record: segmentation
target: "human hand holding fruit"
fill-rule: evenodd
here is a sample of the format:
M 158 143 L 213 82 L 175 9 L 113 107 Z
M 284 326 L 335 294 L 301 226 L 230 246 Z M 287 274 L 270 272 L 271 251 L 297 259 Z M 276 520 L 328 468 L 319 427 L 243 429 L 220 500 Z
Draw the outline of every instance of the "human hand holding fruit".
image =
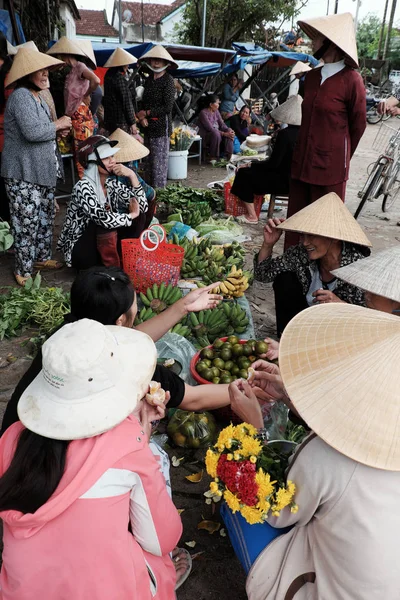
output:
M 240 417 L 243 421 L 252 425 L 257 428 L 263 428 L 263 419 L 260 404 L 252 388 L 248 382 L 242 379 L 231 383 L 228 388 L 232 411 Z

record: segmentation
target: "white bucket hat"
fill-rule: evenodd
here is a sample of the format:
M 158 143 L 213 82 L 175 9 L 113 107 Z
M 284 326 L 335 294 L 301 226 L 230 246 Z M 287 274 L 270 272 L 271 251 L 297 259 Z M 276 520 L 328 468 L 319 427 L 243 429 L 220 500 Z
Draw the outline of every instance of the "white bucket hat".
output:
M 276 121 L 289 125 L 300 126 L 302 117 L 302 104 L 303 100 L 301 96 L 297 95 L 294 95 L 289 97 L 286 101 L 270 112 L 270 116 Z
M 362 259 L 351 264 L 332 271 L 335 276 L 349 283 L 366 291 L 400 303 L 400 245 L 383 250 L 377 253 L 372 256 Z
M 150 337 L 143 333 L 129 328 L 114 326 L 105 326 L 95 321 L 85 319 L 64 326 L 43 344 L 43 369 L 22 394 L 18 404 L 18 416 L 26 428 L 44 437 L 61 440 L 71 440 L 92 437 L 110 430 L 129 416 L 146 393 L 156 365 L 157 355 L 155 346 Z
M 356 461 L 379 469 L 400 471 L 400 374 L 399 370 L 400 352 L 400 317 L 354 305 L 333 303 L 315 306 L 302 311 L 291 320 L 285 329 L 280 342 L 279 361 L 282 378 L 289 397 L 299 414 L 317 435 L 333 448 Z

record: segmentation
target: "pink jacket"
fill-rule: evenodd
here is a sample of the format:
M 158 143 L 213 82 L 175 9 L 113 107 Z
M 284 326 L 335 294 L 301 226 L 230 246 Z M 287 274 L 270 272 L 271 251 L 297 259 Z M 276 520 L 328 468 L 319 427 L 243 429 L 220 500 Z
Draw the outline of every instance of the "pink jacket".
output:
M 175 570 L 169 554 L 177 544 L 182 532 L 181 520 L 166 490 L 165 482 L 139 423 L 134 417 L 128 417 L 123 423 L 104 434 L 91 438 L 71 442 L 68 450 L 65 472 L 56 491 L 47 503 L 33 514 L 25 514 L 11 510 L 0 513 L 4 523 L 4 541 L 3 564 L 0 576 L 1 600 L 111 600 L 174 600 Z M 16 441 L 23 427 L 19 422 L 10 427 L 0 441 L 0 476 L 6 470 L 12 458 Z M 132 532 L 127 531 L 130 523 Z

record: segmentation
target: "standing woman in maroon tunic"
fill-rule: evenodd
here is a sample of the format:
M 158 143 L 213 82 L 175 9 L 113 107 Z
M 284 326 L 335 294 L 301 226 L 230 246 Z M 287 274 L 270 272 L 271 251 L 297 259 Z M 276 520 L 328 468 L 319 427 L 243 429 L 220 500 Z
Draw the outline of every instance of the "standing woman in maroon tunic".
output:
M 302 106 L 302 121 L 296 146 L 293 155 L 288 213 L 289 217 L 320 197 L 330 192 L 335 192 L 344 201 L 350 161 L 366 128 L 366 96 L 362 78 L 357 71 L 358 61 L 353 19 L 351 13 L 308 19 L 297 23 L 312 41 L 315 57 L 323 60 L 323 68 L 316 68 L 305 75 L 304 100 Z M 297 235 L 286 233 L 285 248 L 297 243 Z

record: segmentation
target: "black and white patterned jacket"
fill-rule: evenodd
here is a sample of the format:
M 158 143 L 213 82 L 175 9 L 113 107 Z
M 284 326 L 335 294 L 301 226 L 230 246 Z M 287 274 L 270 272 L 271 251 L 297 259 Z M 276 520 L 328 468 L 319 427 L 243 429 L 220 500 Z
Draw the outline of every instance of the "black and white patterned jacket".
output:
M 102 206 L 99 201 L 94 188 L 88 179 L 84 177 L 74 186 L 60 237 L 56 248 L 63 252 L 66 264 L 71 267 L 71 257 L 74 246 L 90 222 L 107 229 L 130 226 L 132 221 L 128 214 L 120 214 L 119 210 L 126 211 L 133 196 L 139 202 L 140 212 L 147 212 L 148 206 L 145 194 L 140 184 L 134 188 L 129 188 L 113 177 L 106 180 L 107 204 Z
M 309 259 L 308 254 L 303 245 L 300 244 L 289 248 L 281 255 L 275 258 L 270 257 L 257 264 L 257 254 L 254 259 L 254 275 L 256 280 L 264 283 L 273 282 L 278 275 L 285 272 L 292 272 L 296 274 L 302 286 L 305 296 L 308 291 L 312 281 L 313 274 L 318 267 L 318 263 Z M 337 297 L 347 303 L 358 305 L 365 306 L 364 293 L 362 290 L 339 279 L 334 292 Z M 344 242 L 342 249 L 341 261 L 340 266 L 345 266 L 365 257 L 358 247 L 352 244 Z

